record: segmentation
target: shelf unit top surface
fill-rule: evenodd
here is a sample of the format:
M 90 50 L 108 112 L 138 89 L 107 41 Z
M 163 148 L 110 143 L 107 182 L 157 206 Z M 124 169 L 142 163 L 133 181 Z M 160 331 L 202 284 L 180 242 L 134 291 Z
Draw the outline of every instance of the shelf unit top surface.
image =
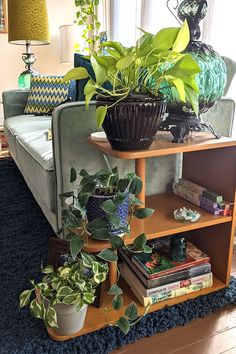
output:
M 211 133 L 195 132 L 193 136 L 183 143 L 172 143 L 171 141 L 173 138 L 170 132 L 158 132 L 154 141 L 151 146 L 148 150 L 134 151 L 120 151 L 112 149 L 109 142 L 105 142 L 95 141 L 88 138 L 88 142 L 95 148 L 105 154 L 122 159 L 133 159 L 144 158 L 167 155 L 180 153 L 185 152 L 197 151 L 204 150 L 236 146 L 236 140 L 231 138 L 223 137 L 217 140 Z
M 139 219 L 133 218 L 131 226 L 132 231 L 130 236 L 126 236 L 125 243 L 129 244 L 133 243 L 134 239 L 142 233 L 145 233 L 148 239 L 153 239 L 157 238 L 189 231 L 232 221 L 232 216 L 215 216 L 201 208 L 200 208 L 178 196 L 172 193 L 165 193 L 158 195 L 150 196 L 146 198 L 146 206 L 155 210 L 155 213 L 151 216 L 145 219 Z M 175 220 L 173 216 L 173 211 L 184 206 L 193 209 L 201 213 L 201 217 L 199 221 L 195 223 L 182 223 Z M 89 238 L 88 244 L 86 247 L 86 251 L 91 252 L 99 251 L 110 246 L 107 241 L 99 241 Z

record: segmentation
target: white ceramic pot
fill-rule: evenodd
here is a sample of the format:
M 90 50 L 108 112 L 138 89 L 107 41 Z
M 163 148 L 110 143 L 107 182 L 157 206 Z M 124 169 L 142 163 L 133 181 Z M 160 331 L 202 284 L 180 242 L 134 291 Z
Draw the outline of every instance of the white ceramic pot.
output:
M 58 333 L 62 335 L 70 335 L 75 333 L 79 331 L 83 328 L 85 320 L 88 305 L 83 306 L 80 311 L 77 311 L 74 305 L 56 304 L 55 308 L 57 315 L 58 328 L 53 329 Z
M 79 311 L 76 310 L 75 305 L 57 304 L 53 306 L 56 312 L 57 316 L 57 318 L 58 328 L 54 328 L 55 332 L 56 332 L 61 335 L 70 335 L 75 333 L 79 331 L 83 328 L 85 320 L 88 305 L 84 305 Z M 48 307 L 49 300 L 45 299 L 44 299 L 46 308 Z

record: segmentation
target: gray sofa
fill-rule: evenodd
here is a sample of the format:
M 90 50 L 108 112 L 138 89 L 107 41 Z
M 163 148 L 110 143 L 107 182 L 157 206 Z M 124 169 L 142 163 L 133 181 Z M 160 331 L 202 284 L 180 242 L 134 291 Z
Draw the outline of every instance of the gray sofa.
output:
M 55 108 L 52 117 L 44 116 L 24 115 L 24 108 L 27 101 L 28 91 L 7 91 L 3 93 L 3 98 L 5 125 L 5 132 L 11 154 L 34 196 L 56 233 L 61 227 L 61 213 L 58 195 L 71 189 L 69 182 L 70 167 L 75 165 L 78 169 L 85 168 L 92 172 L 105 165 L 102 155 L 91 148 L 87 142 L 87 138 L 92 132 L 97 130 L 95 123 L 95 103 L 91 104 L 87 111 L 83 102 L 68 103 Z M 147 193 L 152 194 L 162 192 L 171 188 L 171 184 L 179 168 L 179 156 L 172 155 L 167 157 L 148 159 L 147 174 Z M 212 124 L 219 133 L 226 136 L 231 135 L 235 104 L 231 99 L 221 99 L 204 118 Z M 134 169 L 134 161 L 120 161 L 112 159 L 111 164 L 119 164 L 121 172 Z M 47 132 L 52 126 L 53 140 L 47 140 Z

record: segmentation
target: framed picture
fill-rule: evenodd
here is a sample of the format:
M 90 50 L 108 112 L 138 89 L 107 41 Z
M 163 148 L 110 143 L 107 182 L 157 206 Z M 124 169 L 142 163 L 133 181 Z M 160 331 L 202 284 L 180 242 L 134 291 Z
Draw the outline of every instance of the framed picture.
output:
M 7 0 L 0 0 L 0 34 L 3 33 L 7 33 L 7 10 L 6 8 Z

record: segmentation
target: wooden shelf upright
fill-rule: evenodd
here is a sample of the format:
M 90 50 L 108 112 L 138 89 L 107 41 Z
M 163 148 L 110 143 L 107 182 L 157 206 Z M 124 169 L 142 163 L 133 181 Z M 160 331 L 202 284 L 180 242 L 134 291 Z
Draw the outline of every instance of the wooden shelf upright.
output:
M 229 138 L 216 139 L 207 133 L 197 133 L 190 139 L 184 143 L 178 144 L 171 143 L 171 133 L 160 132 L 154 142 L 148 150 L 130 152 L 113 150 L 107 142 L 98 142 L 88 139 L 89 143 L 96 149 L 107 155 L 122 159 L 135 159 L 135 171 L 142 179 L 144 187 L 142 193 L 138 196 L 146 206 L 157 210 L 152 216 L 143 220 L 134 220 L 131 235 L 125 242 L 132 243 L 135 237 L 145 231 L 148 239 L 152 239 L 185 232 L 187 238 L 211 257 L 211 264 L 214 277 L 212 287 L 188 294 L 172 299 L 160 302 L 151 306 L 149 312 L 152 312 L 167 306 L 171 306 L 190 299 L 219 290 L 229 285 L 236 215 L 235 203 L 236 199 L 236 140 Z M 183 153 L 182 176 L 210 190 L 216 191 L 223 195 L 225 199 L 234 204 L 232 216 L 215 216 L 200 208 L 171 193 L 162 194 L 149 197 L 145 197 L 145 164 L 146 158 Z M 88 310 L 84 327 L 81 331 L 70 336 L 61 336 L 55 333 L 53 329 L 48 329 L 50 337 L 55 340 L 62 341 L 95 331 L 107 325 L 103 307 L 97 308 L 90 306 Z M 184 206 L 200 211 L 201 217 L 199 222 L 192 224 L 179 223 L 173 219 L 173 210 Z M 124 307 L 132 301 L 138 303 L 139 314 L 143 313 L 143 308 L 125 282 L 121 280 L 124 291 Z M 86 248 L 90 252 L 98 252 L 105 247 L 109 247 L 109 243 L 105 241 L 90 240 Z M 123 312 L 123 307 L 121 310 L 110 314 L 111 321 L 117 319 Z M 105 294 L 104 307 L 110 302 L 109 295 Z

